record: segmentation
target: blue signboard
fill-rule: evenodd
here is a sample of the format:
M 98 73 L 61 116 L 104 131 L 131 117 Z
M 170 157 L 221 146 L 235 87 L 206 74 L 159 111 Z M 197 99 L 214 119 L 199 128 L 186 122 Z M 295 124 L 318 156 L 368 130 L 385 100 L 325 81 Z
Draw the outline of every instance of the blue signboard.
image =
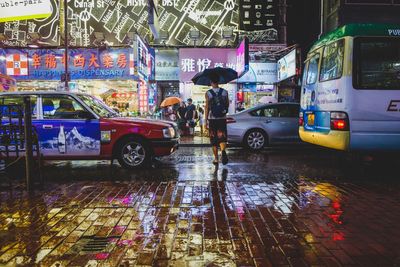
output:
M 254 83 L 245 83 L 244 85 L 243 83 L 242 91 L 245 92 L 255 92 L 253 93 L 257 92 L 257 87 L 256 85 L 258 84 Z
M 126 48 L 112 48 L 108 49 L 70 49 L 68 59 L 68 68 L 71 79 L 134 79 L 138 78 L 134 74 L 135 69 L 134 54 L 132 49 Z M 0 73 L 8 75 L 18 80 L 60 80 L 62 75 L 65 71 L 65 57 L 63 49 L 0 49 Z

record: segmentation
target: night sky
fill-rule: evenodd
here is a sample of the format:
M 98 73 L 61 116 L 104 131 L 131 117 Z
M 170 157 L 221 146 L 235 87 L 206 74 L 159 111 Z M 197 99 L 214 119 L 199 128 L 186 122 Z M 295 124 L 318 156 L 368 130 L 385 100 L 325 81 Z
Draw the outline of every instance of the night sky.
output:
M 299 44 L 302 50 L 303 55 L 301 56 L 304 58 L 309 49 L 317 38 L 320 32 L 320 15 L 319 4 L 320 0 L 287 0 L 287 39 L 288 45 Z

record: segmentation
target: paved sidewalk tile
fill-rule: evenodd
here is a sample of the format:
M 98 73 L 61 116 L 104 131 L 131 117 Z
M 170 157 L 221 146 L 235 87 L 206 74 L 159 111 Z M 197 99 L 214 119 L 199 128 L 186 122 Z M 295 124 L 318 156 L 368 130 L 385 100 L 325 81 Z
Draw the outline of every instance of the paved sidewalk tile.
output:
M 32 195 L 20 190 L 0 191 L 0 265 L 13 266 L 19 265 L 56 266 L 282 266 L 394 266 L 400 263 L 399 258 L 400 233 L 398 229 L 400 215 L 399 192 L 394 190 L 380 195 L 374 190 L 349 184 L 335 184 L 301 178 L 276 181 L 268 180 L 194 181 L 137 181 L 125 182 L 95 181 L 75 182 L 71 184 L 47 184 L 45 188 Z

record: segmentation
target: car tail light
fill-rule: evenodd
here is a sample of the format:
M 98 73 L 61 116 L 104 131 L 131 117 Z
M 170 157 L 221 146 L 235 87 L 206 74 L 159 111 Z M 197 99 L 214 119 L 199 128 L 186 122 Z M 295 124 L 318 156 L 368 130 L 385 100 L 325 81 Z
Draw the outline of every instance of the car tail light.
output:
M 303 126 L 304 125 L 304 121 L 303 112 L 299 112 L 299 126 Z
M 330 125 L 331 130 L 348 131 L 349 129 L 349 122 L 348 115 L 344 112 L 331 112 L 331 116 Z
M 226 122 L 229 123 L 236 123 L 236 120 L 230 117 L 227 117 Z

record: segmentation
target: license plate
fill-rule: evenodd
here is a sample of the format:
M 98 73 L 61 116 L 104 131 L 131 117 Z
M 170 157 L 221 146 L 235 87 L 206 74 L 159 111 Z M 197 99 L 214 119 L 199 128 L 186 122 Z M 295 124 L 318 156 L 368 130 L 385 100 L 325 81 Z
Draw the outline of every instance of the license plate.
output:
M 313 114 L 308 114 L 307 116 L 308 120 L 307 123 L 308 125 L 313 126 L 314 125 L 314 121 L 315 115 Z

